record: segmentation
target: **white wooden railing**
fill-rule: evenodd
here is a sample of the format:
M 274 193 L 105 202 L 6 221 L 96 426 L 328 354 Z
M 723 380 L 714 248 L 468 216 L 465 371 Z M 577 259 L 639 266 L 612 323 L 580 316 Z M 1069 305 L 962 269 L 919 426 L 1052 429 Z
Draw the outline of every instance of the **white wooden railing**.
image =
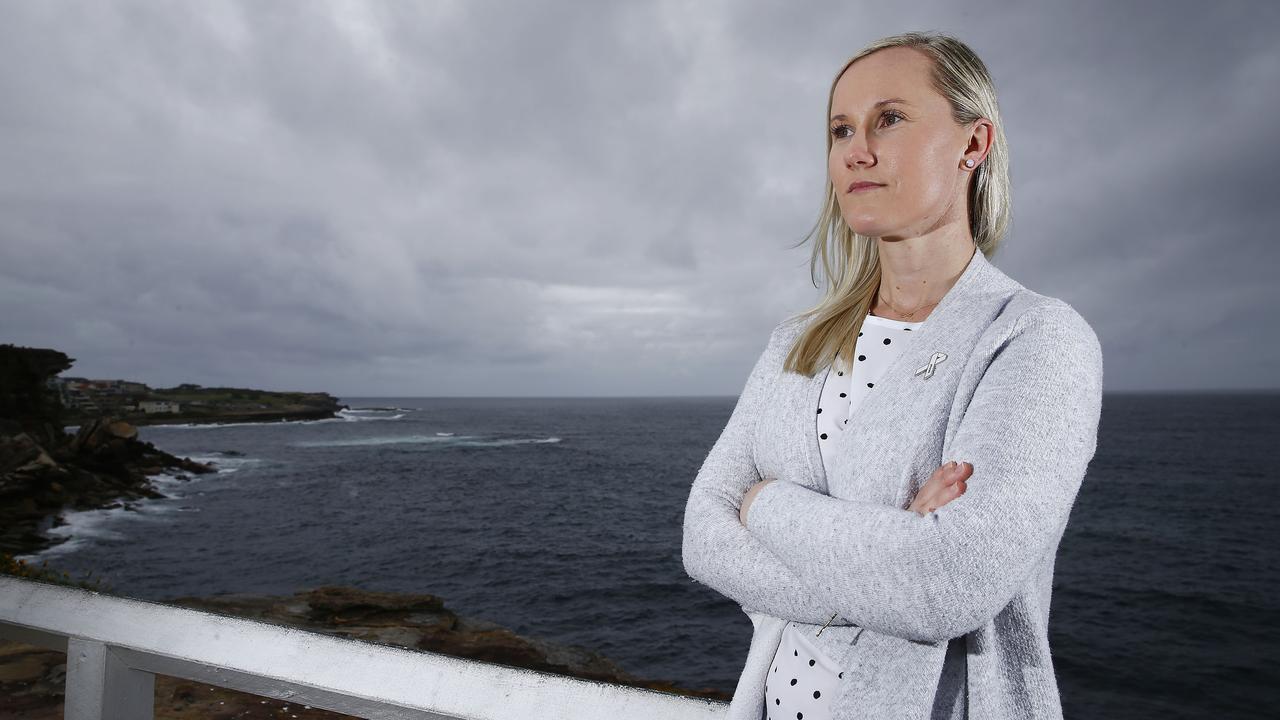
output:
M 585 720 L 721 720 L 728 703 L 695 698 L 353 640 L 260 621 L 110 595 L 79 588 L 9 576 L 0 576 L 0 637 L 67 652 L 65 714 L 67 720 L 148 720 L 153 719 L 155 674 L 173 676 L 365 718 L 439 720 L 563 720 L 576 717 Z

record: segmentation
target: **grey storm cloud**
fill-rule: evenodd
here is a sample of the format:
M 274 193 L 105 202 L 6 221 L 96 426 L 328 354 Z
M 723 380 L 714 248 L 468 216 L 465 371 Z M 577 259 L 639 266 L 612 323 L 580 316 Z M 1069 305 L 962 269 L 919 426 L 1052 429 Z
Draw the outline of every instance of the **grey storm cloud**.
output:
M 3 2 L 0 42 L 0 341 L 60 349 L 78 359 L 70 374 L 134 379 L 158 386 L 189 382 L 364 395 L 736 395 L 774 323 L 816 301 L 802 238 L 815 221 L 825 182 L 824 110 L 832 75 L 863 43 L 910 28 L 948 30 L 975 48 L 995 76 L 1012 157 L 1014 223 L 994 262 L 1025 286 L 1070 302 L 1092 323 L 1104 346 L 1108 390 L 1272 388 L 1277 292 L 1276 187 L 1280 12 L 1267 3 L 930 3 L 905 9 L 870 3 L 743 3 Z

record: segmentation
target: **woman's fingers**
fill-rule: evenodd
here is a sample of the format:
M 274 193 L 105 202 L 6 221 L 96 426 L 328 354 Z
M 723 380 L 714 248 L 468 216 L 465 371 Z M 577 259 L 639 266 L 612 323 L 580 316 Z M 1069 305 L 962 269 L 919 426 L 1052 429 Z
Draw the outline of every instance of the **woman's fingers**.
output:
M 967 488 L 967 480 L 972 474 L 973 466 L 967 463 L 947 463 L 937 469 L 917 494 L 909 509 L 923 515 L 934 511 L 963 494 Z
M 943 484 L 949 486 L 959 481 L 966 480 L 972 475 L 972 465 L 961 461 L 953 466 L 944 465 L 939 470 L 942 474 L 942 480 Z
M 947 473 L 950 482 L 960 479 L 967 479 L 972 473 L 972 465 L 966 462 L 958 462 L 951 466 Z M 943 468 L 948 467 L 944 465 Z

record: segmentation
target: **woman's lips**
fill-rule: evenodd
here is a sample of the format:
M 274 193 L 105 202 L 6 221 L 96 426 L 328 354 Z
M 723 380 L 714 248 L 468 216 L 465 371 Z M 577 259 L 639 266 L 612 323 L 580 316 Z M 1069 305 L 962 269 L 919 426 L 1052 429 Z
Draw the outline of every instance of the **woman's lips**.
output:
M 849 186 L 846 192 L 848 193 L 859 192 L 883 187 L 883 184 L 864 182 L 855 182 Z

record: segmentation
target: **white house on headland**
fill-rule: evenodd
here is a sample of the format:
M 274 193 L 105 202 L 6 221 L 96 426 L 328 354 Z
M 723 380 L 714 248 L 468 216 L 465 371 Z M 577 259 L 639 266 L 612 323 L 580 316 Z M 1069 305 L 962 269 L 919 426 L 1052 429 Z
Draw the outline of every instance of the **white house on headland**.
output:
M 138 409 L 147 414 L 156 413 L 178 413 L 180 409 L 179 403 L 171 401 L 144 400 L 138 403 Z

